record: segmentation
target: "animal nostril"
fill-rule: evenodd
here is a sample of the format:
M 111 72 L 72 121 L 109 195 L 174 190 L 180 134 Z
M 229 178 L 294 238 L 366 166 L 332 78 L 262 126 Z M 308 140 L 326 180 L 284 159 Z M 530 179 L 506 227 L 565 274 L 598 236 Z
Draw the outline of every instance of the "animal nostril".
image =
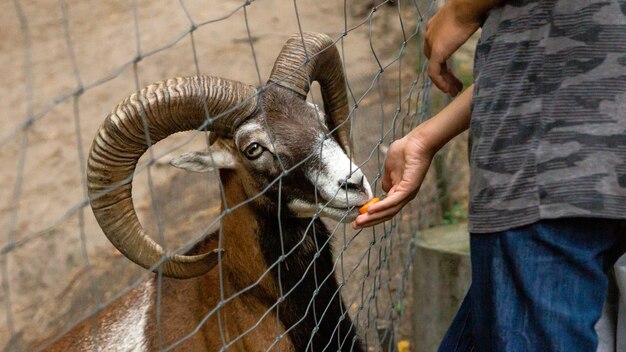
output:
M 349 182 L 346 184 L 346 188 L 357 191 L 359 191 L 361 187 L 360 188 L 360 184 L 358 184 Z
M 339 181 L 339 186 L 348 190 L 360 191 L 364 188 L 363 187 L 364 176 L 361 176 L 358 182 L 353 182 L 353 180 L 345 179 L 347 180 Z

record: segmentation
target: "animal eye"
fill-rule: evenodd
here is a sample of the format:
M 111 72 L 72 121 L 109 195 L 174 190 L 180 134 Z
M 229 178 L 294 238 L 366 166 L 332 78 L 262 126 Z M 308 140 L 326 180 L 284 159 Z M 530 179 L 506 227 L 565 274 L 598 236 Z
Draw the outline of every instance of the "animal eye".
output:
M 260 145 L 257 143 L 253 143 L 251 144 L 245 148 L 244 153 L 244 154 L 248 159 L 252 160 L 258 158 L 263 152 L 264 148 Z

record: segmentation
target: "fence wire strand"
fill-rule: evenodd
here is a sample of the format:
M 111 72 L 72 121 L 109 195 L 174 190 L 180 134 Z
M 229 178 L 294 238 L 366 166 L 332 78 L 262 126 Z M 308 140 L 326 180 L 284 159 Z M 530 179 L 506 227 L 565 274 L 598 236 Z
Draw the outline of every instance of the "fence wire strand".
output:
M 349 204 L 349 179 L 356 173 L 364 173 L 375 196 L 383 194 L 381 183 L 388 146 L 433 113 L 424 62 L 416 58 L 424 22 L 438 1 L 434 0 L 343 1 L 335 6 L 321 6 L 314 27 L 329 33 L 340 54 L 349 106 L 346 120 L 330 128 L 323 140 L 349 125 L 350 158 L 354 163 L 332 195 L 319 187 L 327 167 L 322 157 L 328 153 L 324 142 L 296 162 L 277 154 L 278 176 L 263 183 L 243 201 L 229 205 L 230 196 L 219 180 L 218 159 L 207 129 L 239 106 L 211 117 L 207 99 L 203 99 L 205 123 L 197 129 L 159 146 L 149 132 L 147 108 L 138 109 L 148 150 L 136 166 L 135 174 L 96 195 L 88 196 L 86 143 L 97 131 L 88 129 L 93 123 L 91 111 L 99 111 L 101 116 L 112 108 L 108 101 L 120 101 L 128 94 L 115 91 L 100 99 L 101 90 L 118 81 L 127 83 L 124 92 L 140 93 L 147 77 L 154 77 L 153 62 L 175 51 L 190 58 L 191 68 L 181 69 L 185 62 L 171 62 L 159 72 L 182 71 L 197 75 L 224 76 L 201 53 L 218 47 L 219 40 L 204 42 L 201 38 L 214 26 L 228 23 L 233 33 L 216 27 L 232 48 L 218 55 L 243 55 L 251 66 L 245 70 L 249 82 L 255 82 L 259 98 L 320 56 L 304 46 L 306 60 L 285 77 L 264 82 L 261 68 L 279 53 L 261 41 L 285 40 L 294 32 L 305 45 L 305 33 L 311 30 L 311 5 L 302 0 L 278 1 L 272 10 L 270 3 L 250 0 L 206 3 L 218 10 L 203 18 L 192 1 L 178 0 L 176 7 L 187 29 L 154 34 L 142 27 L 155 12 L 153 7 L 131 0 L 125 5 L 131 28 L 124 39 L 133 44 L 132 54 L 110 70 L 95 77 L 83 62 L 86 50 L 81 13 L 72 10 L 81 4 L 68 0 L 59 0 L 57 9 L 69 74 L 73 79 L 65 90 L 55 90 L 52 99 L 40 95 L 34 84 L 40 59 L 33 52 L 33 45 L 39 45 L 41 33 L 33 37 L 28 6 L 12 0 L 23 47 L 24 93 L 22 119 L 0 136 L 0 148 L 16 150 L 15 179 L 7 208 L 0 208 L 8 228 L 4 242 L 0 244 L 4 321 L 0 327 L 0 348 L 11 350 L 46 350 L 84 321 L 91 326 L 88 347 L 93 351 L 107 350 L 106 324 L 100 320 L 111 318 L 111 308 L 147 283 L 154 283 L 153 307 L 156 350 L 169 351 L 196 343 L 198 336 L 215 327 L 218 351 L 238 350 L 248 338 L 269 325 L 273 335 L 256 348 L 276 352 L 308 328 L 301 344 L 306 351 L 356 350 L 393 352 L 400 339 L 410 339 L 411 273 L 420 221 L 414 206 L 408 207 L 390 221 L 370 229 L 353 230 L 347 222 L 323 220 L 325 212 L 336 203 Z M 150 220 L 148 230 L 167 254 L 146 271 L 134 273 L 102 264 L 119 255 L 99 239 L 102 235 L 89 208 L 89 203 L 127 184 L 141 174 L 142 182 L 140 218 Z M 69 113 L 75 143 L 65 141 L 79 168 L 66 173 L 78 173 L 76 200 L 68 198 L 35 227 L 22 225 L 30 217 L 29 189 L 31 152 L 39 143 L 36 127 L 55 129 L 53 122 L 65 105 L 71 106 Z M 258 274 L 233 291 L 231 273 L 224 263 L 229 233 L 224 221 L 271 198 L 275 197 L 277 210 L 268 221 L 275 221 L 278 244 L 272 253 L 277 259 L 256 270 Z M 199 302 L 196 314 L 172 340 L 171 320 L 179 312 L 168 310 L 169 294 L 177 283 L 164 276 L 162 266 L 173 254 L 183 254 L 208 240 L 215 242 L 218 260 L 212 275 L 217 304 Z M 37 323 L 27 314 L 37 302 L 15 303 L 24 301 L 23 278 L 13 273 L 24 261 L 24 251 L 46 247 L 54 248 L 51 257 L 82 258 L 72 280 L 68 271 L 49 279 L 60 284 L 45 288 L 50 299 L 58 299 L 57 293 L 83 289 L 88 298 L 69 301 L 49 312 L 36 311 L 50 321 L 32 337 L 27 329 Z M 294 230 L 288 206 L 297 195 L 290 194 L 291 178 L 306 167 L 311 167 L 315 211 L 304 227 Z M 172 154 L 197 144 L 199 139 L 214 169 L 196 180 L 161 168 Z M 209 218 L 172 211 L 177 204 L 184 209 L 201 206 L 185 199 L 164 199 L 164 194 L 177 193 L 179 181 L 199 192 L 212 192 L 210 202 L 222 204 L 219 213 Z M 243 323 L 226 308 L 258 299 L 274 280 L 277 297 L 241 315 L 253 316 Z M 312 89 L 308 96 L 318 118 L 310 124 L 324 130 L 323 95 Z M 280 34 L 262 27 L 278 21 L 279 13 L 292 21 Z M 48 243 L 66 243 L 72 235 L 78 243 L 76 254 Z M 267 133 L 271 150 L 278 150 L 282 143 L 274 133 Z M 194 231 L 181 237 L 175 227 L 193 223 Z M 308 287 L 306 305 L 290 307 Z M 298 255 L 310 250 L 314 253 L 310 261 L 297 263 Z M 272 131 L 271 120 L 263 119 L 263 130 Z M 108 102 L 94 108 L 88 105 L 95 99 Z M 299 266 L 300 277 L 291 277 L 295 263 Z M 114 286 L 106 276 L 121 275 Z M 357 206 L 353 205 L 343 214 L 344 221 Z M 164 44 L 152 48 L 149 43 L 161 39 Z M 52 188 L 67 187 L 49 179 Z M 318 336 L 329 331 L 328 340 L 320 341 Z M 38 202 L 54 202 L 42 194 Z M 302 311 L 302 316 L 292 317 L 294 308 Z M 235 41 L 237 33 L 243 33 L 245 40 Z M 244 43 L 246 50 L 237 49 L 237 43 Z M 43 265 L 39 275 L 48 275 Z M 190 46 L 188 52 L 176 48 Z

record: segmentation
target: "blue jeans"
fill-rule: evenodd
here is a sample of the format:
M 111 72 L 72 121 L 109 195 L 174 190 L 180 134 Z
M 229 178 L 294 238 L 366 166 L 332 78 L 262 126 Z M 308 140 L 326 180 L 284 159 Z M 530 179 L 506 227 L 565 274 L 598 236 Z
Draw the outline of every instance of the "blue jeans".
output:
M 592 352 L 596 350 L 597 338 L 594 327 L 600 316 L 606 295 L 608 282 L 607 274 L 613 264 L 626 250 L 626 222 L 602 219 L 566 218 L 553 220 L 543 220 L 533 224 L 501 232 L 486 234 L 470 234 L 472 273 L 472 285 L 439 348 L 439 352 L 460 351 L 489 351 L 498 352 L 521 351 L 587 351 Z

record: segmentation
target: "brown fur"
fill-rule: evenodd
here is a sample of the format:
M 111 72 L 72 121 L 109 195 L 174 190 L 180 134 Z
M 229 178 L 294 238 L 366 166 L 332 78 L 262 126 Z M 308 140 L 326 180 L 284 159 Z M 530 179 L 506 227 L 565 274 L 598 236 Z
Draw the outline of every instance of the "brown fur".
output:
M 278 299 L 278 289 L 272 275 L 267 275 L 254 287 L 226 304 L 202 324 L 202 320 L 220 301 L 219 272 L 216 268 L 204 276 L 186 280 L 180 280 L 162 277 L 160 329 L 156 323 L 157 280 L 156 276 L 149 279 L 152 283 L 154 290 L 150 298 L 150 308 L 148 312 L 148 322 L 145 333 L 149 351 L 158 350 L 160 342 L 164 348 L 176 342 L 200 326 L 199 332 L 187 339 L 177 347 L 174 351 L 218 351 L 222 346 L 222 340 L 219 329 L 218 316 L 220 317 L 224 337 L 226 344 L 242 334 L 244 337 L 232 346 L 230 350 L 245 351 L 265 351 L 285 329 L 273 313 L 269 313 L 254 330 L 244 335 L 245 331 L 253 327 L 267 311 L 267 302 Z M 226 299 L 251 286 L 262 276 L 266 269 L 266 265 L 258 243 L 258 225 L 240 221 L 241 218 L 254 219 L 251 206 L 241 206 L 223 219 L 223 233 L 233 234 L 236 236 L 223 236 L 222 243 L 224 250 L 222 264 L 224 295 Z M 80 350 L 84 343 L 92 339 L 94 323 L 97 322 L 97 331 L 103 332 L 109 323 L 117 321 L 142 294 L 143 283 L 92 317 L 85 320 L 45 350 L 50 351 L 69 351 Z M 227 177 L 225 184 L 227 202 L 234 205 L 246 200 L 246 196 L 240 191 L 242 187 L 236 177 Z M 206 241 L 194 250 L 202 252 L 214 249 L 218 243 L 214 241 Z M 275 347 L 281 351 L 292 351 L 288 336 Z

